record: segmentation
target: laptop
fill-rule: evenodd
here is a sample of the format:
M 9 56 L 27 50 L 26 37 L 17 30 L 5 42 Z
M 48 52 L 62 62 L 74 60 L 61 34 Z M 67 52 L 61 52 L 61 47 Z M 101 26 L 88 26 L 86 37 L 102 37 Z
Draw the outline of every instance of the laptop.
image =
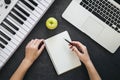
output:
M 72 0 L 70 4 L 61 16 L 77 28 L 86 34 L 102 46 L 110 52 L 113 53 L 119 48 L 120 44 L 120 0 Z

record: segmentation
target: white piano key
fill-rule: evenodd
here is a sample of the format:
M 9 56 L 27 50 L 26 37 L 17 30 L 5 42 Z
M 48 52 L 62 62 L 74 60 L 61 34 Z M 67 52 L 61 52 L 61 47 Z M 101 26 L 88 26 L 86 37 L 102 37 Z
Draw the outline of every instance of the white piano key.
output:
M 12 41 L 15 45 L 19 41 L 14 38 L 13 35 L 10 35 L 10 33 L 6 30 L 4 29 L 1 30 L 1 28 L 0 29 L 4 34 L 6 34 L 8 37 L 11 38 L 13 41 Z M 1 26 L 0 26 L 1 27 Z
M 0 54 L 3 54 L 2 49 L 0 46 Z
M 4 32 L 2 33 L 4 33 L 10 37 L 11 38 L 13 38 L 13 36 L 17 36 L 14 38 L 19 41 L 20 41 L 20 38 L 16 35 L 9 34 L 11 33 L 9 32 L 5 29 L 0 26 L 1 28 L 1 32 L 3 29 Z
M 10 56 L 14 50 L 13 48 L 9 47 L 9 45 L 6 45 L 5 49 L 2 50 L 8 50 L 10 52 L 6 52 L 8 56 Z
M 12 24 L 12 23 L 19 28 L 19 31 L 16 32 L 16 35 L 18 35 L 21 38 L 23 39 L 25 34 L 26 35 L 27 34 L 27 31 L 23 30 L 21 27 L 18 27 L 18 25 L 16 24 L 17 22 L 15 20 L 13 20 L 13 18 L 9 17 L 10 19 L 12 19 L 10 20 Z M 16 22 L 16 23 L 13 23 L 13 21 Z M 24 25 L 24 28 L 26 28 Z M 11 20 L 13 20 L 12 22 Z M 19 31 L 21 31 L 19 32 Z M 19 23 L 18 23 L 19 24 Z M 28 28 L 27 28 L 28 29 Z M 21 32 L 21 33 L 20 33 Z
M 34 19 L 32 20 L 36 21 L 40 18 L 38 18 L 32 14 L 30 14 L 31 19 Z
M 0 27 L 1 27 L 0 30 L 11 38 L 14 36 L 7 30 L 1 26 Z
M 16 32 L 16 30 L 7 23 L 6 22 L 2 22 L 13 31 Z
M 9 40 L 7 45 L 11 46 L 13 48 L 17 48 L 15 47 L 19 44 L 16 43 L 20 43 L 13 38 L 10 42 Z
M 24 30 L 27 29 L 24 27 L 20 27 L 23 25 L 21 25 L 15 20 L 10 16 L 9 16 L 6 18 L 10 20 L 9 21 L 15 25 L 17 27 L 18 27 L 20 32 L 24 34 L 28 32 Z M 24 28 L 25 28 L 26 29 L 24 29 Z
M 29 27 L 24 24 L 21 26 L 25 28 L 23 29 L 27 31 L 25 32 L 29 32 L 30 28 L 27 28 Z
M 34 10 L 34 11 L 31 12 L 35 15 L 36 15 L 37 19 L 38 18 L 42 15 L 40 14 Z
M 34 15 L 33 16 L 32 12 L 27 9 L 26 10 L 26 6 L 25 8 L 22 4 L 21 6 L 22 3 L 20 1 L 17 5 L 19 6 L 28 13 L 29 13 L 31 18 L 35 21 L 39 19 Z
M 37 7 L 35 6 L 30 2 L 28 1 L 30 0 L 25 0 L 28 4 L 34 8 Z
M 2 48 L 0 46 L 0 54 L 4 53 L 2 52 Z
M 17 8 L 13 8 L 20 13 L 22 15 L 27 18 L 27 21 L 33 25 L 35 22 L 32 18 L 31 20 L 31 17 L 28 17 L 19 10 Z M 30 29 L 25 29 L 28 30 Z M 25 23 L 25 22 L 24 21 L 24 23 Z
M 0 44 L 4 45 L 7 50 L 11 51 L 13 48 L 8 44 L 9 45 L 5 45 L 2 43 Z
M 49 4 L 44 0 L 35 0 L 38 2 L 43 5 L 43 6 L 48 7 Z
M 6 61 L 9 57 L 10 56 L 6 55 L 6 53 L 2 52 L 2 54 L 0 54 L 1 57 L 3 57 L 1 61 L 3 63 L 7 62 Z
M 0 61 L 0 69 L 2 67 L 4 63 Z
M 5 50 L 4 52 L 8 55 L 8 52 L 11 52 L 7 49 L 5 48 L 3 49 L 2 50 L 2 51 Z M 2 45 L 4 44 L 0 42 Z M 5 47 L 6 47 L 6 46 L 5 45 Z
M 14 38 L 20 42 L 22 39 L 16 35 L 14 35 Z
M 21 26 L 16 24 L 20 24 L 18 22 L 14 20 L 11 16 L 8 16 L 7 19 L 8 20 L 18 28 L 19 28 L 20 30 Z
M 53 1 L 53 0 L 44 0 L 48 3 L 54 2 Z
M 4 57 L 0 55 L 0 61 L 3 62 L 5 61 Z
M 23 33 L 23 35 L 27 33 L 26 29 L 25 31 L 26 27 L 20 27 L 23 25 L 21 25 L 10 16 L 7 17 L 11 20 L 8 20 L 17 27 L 19 28 L 19 29 L 18 33 L 20 31 L 22 36 Z
M 19 31 L 15 33 L 19 36 L 19 37 L 23 39 L 24 38 L 24 34 L 23 34 Z M 27 33 L 27 32 L 26 31 L 26 33 Z
M 15 16 L 20 20 L 23 22 L 25 21 L 15 13 L 11 11 L 11 13 Z
M 9 44 L 4 47 L 10 51 L 14 49 L 12 48 Z
M 40 14 L 38 9 L 37 11 L 36 8 L 38 6 L 35 6 L 30 2 L 27 0 L 25 0 L 28 4 L 35 8 L 34 12 L 35 10 L 35 14 L 36 13 L 39 15 L 41 15 L 41 12 Z M 38 15 L 38 17 L 39 17 L 39 16 Z
M 30 24 L 30 23 L 26 21 L 25 24 L 27 26 L 30 28 L 34 27 Z
M 23 28 L 24 28 L 24 30 L 28 31 L 26 30 L 31 30 L 29 29 L 34 26 L 32 24 L 36 23 L 34 22 L 35 23 L 30 23 L 27 19 L 25 22 L 24 20 L 24 24 L 20 26 Z M 19 22 L 18 24 L 20 25 Z M 23 27 L 23 26 L 24 26 L 25 27 Z M 25 33 L 25 32 L 24 31 L 24 33 Z
M 28 13 L 33 13 L 33 11 L 20 1 L 18 3 L 23 7 L 25 8 Z M 37 17 L 37 16 L 33 14 L 33 15 Z
M 11 16 L 7 16 L 6 19 L 13 24 L 13 20 L 12 22 Z M 15 25 L 18 29 L 19 29 L 19 27 Z
M 35 21 L 29 17 L 28 16 L 27 21 L 33 25 L 34 25 Z
M 43 13 L 43 11 L 38 7 L 37 7 L 34 9 L 42 15 Z
M 7 38 L 6 40 L 1 34 L 0 37 L 6 41 L 7 42 L 8 42 Z
M 38 3 L 38 7 L 42 10 L 45 11 L 46 10 L 46 6 L 45 8 L 41 3 L 39 5 Z M 39 2 L 37 0 L 33 0 L 37 3 Z
M 4 46 L 6 45 L 4 43 L 0 41 L 0 43 Z
M 17 46 L 19 42 L 14 39 L 10 40 L 12 41 L 9 41 L 8 45 L 15 49 Z
M 48 7 L 49 5 L 47 1 L 45 0 L 40 0 L 40 1 L 44 6 Z
M 5 53 L 5 54 L 9 56 L 9 55 L 7 54 L 11 52 L 7 49 L 5 48 L 1 50 Z
M 7 53 L 2 52 L 0 55 L 3 56 L 4 59 L 7 59 L 8 57 L 9 56 L 5 54 Z
M 15 6 L 14 9 L 26 18 L 28 17 L 23 13 L 21 12 L 23 11 L 18 10 Z
M 28 31 L 30 30 L 30 27 L 32 26 L 28 21 L 24 21 L 24 24 L 23 25 L 20 25 L 18 22 L 15 21 L 13 23 L 15 26 L 19 27 L 19 30 L 20 32 L 25 35 L 27 34 Z M 26 24 L 29 24 L 29 26 L 26 26 Z M 30 26 L 30 27 L 29 27 Z

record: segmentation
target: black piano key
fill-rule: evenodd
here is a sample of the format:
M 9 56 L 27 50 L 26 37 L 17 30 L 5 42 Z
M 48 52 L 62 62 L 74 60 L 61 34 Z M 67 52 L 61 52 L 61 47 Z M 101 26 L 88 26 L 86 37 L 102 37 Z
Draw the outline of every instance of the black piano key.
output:
M 105 19 L 100 15 L 96 12 L 95 11 L 91 12 L 97 17 L 103 21 L 104 22 L 107 20 Z
M 12 39 L 7 36 L 7 35 L 0 31 L 0 35 L 1 35 L 6 39 L 9 41 Z
M 7 23 L 17 31 L 20 29 L 17 27 L 8 20 L 6 18 L 4 21 Z
M 33 11 L 35 8 L 33 7 L 24 0 L 22 0 L 20 1 Z
M 9 43 L 0 37 L 0 41 L 6 45 Z
M 0 43 L 0 47 L 3 49 L 6 47 Z
M 17 34 L 15 32 L 3 23 L 2 22 L 1 26 L 8 30 L 8 31 L 14 35 Z
M 35 6 L 39 5 L 38 4 L 32 0 L 28 0 Z
M 15 7 L 28 17 L 31 15 L 28 13 L 20 7 L 17 5 Z
M 11 10 L 15 13 L 25 21 L 27 20 L 26 17 L 25 17 L 17 11 L 15 9 Z
M 12 13 L 8 14 L 13 18 L 16 20 L 14 21 L 16 21 L 23 25 L 25 23 L 22 21 L 14 15 Z

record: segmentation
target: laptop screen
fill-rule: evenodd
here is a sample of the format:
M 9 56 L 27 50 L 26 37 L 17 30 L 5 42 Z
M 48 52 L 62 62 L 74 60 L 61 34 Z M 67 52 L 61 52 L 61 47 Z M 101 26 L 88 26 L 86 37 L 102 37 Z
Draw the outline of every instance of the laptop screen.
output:
M 120 4 L 120 0 L 113 0 L 116 2 L 119 4 Z

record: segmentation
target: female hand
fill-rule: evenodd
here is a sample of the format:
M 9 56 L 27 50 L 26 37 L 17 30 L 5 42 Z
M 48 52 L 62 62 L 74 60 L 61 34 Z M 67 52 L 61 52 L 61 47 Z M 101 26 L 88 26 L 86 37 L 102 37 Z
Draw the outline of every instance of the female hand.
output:
M 32 64 L 38 57 L 41 54 L 45 46 L 45 44 L 42 42 L 45 40 L 41 39 L 40 40 L 39 39 L 32 40 L 27 44 L 27 46 L 26 45 L 25 60 L 27 60 L 30 61 Z M 41 46 L 40 49 L 38 49 L 39 45 L 42 44 Z M 43 44 L 42 43 L 43 43 Z
M 85 64 L 86 64 L 91 61 L 87 50 L 86 46 L 85 46 L 81 43 L 77 41 L 72 41 L 72 43 L 71 41 L 72 45 L 70 45 L 70 47 L 72 50 L 73 51 L 77 54 L 80 60 Z

